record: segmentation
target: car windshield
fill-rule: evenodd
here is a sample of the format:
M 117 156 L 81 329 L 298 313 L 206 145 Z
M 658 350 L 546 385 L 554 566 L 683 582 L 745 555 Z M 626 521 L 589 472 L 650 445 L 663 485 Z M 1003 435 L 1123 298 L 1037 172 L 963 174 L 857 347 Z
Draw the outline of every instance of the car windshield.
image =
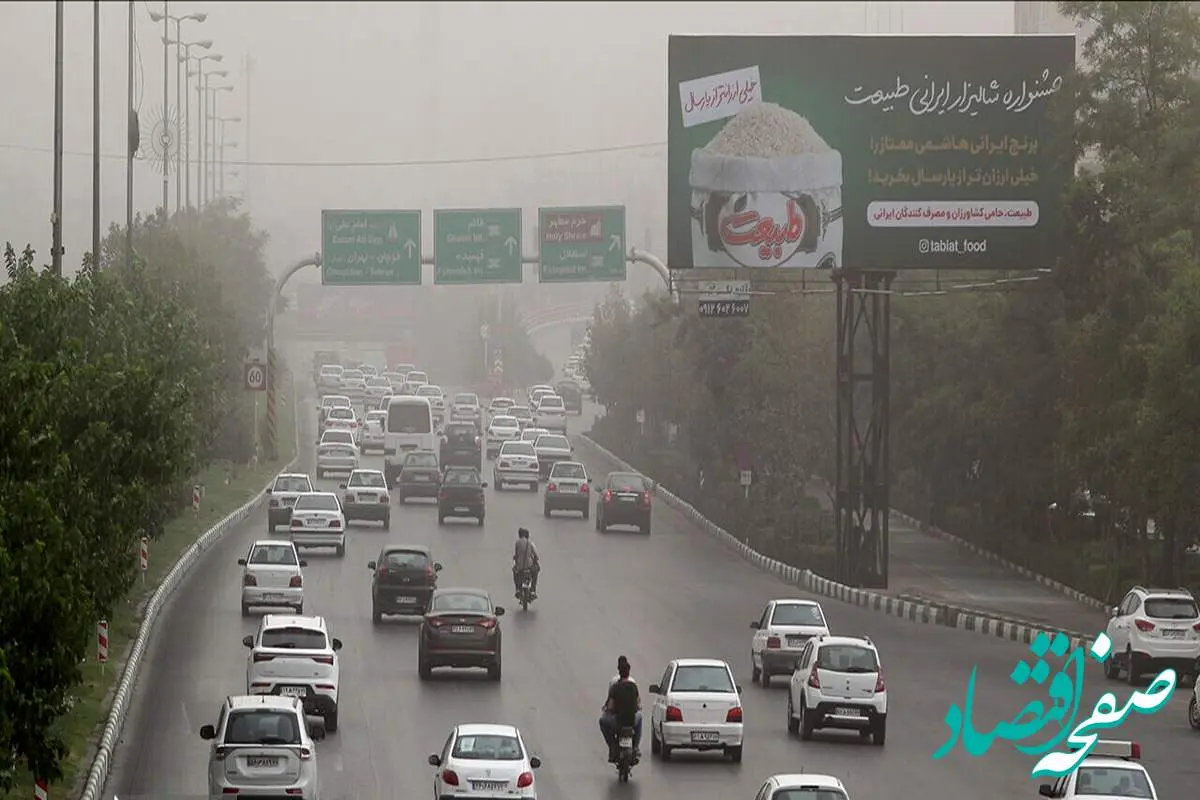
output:
M 259 646 L 264 648 L 279 649 L 321 650 L 327 649 L 326 635 L 323 631 L 294 626 L 269 628 L 262 632 Z
M 799 788 L 790 788 L 777 790 L 772 796 L 772 800 L 847 800 L 846 795 L 839 790 L 825 787 L 801 787 Z
M 273 489 L 274 492 L 308 492 L 312 490 L 310 481 L 307 476 L 280 476 L 277 479 Z
M 462 486 L 479 486 L 480 483 L 479 474 L 472 470 L 448 470 L 443 479 L 443 485 Z
M 671 688 L 671 692 L 722 692 L 735 693 L 736 689 L 726 667 L 717 665 L 688 665 L 677 668 Z
M 626 473 L 616 473 L 610 475 L 608 479 L 608 487 L 616 491 L 646 491 L 646 486 L 644 480 L 641 475 Z
M 342 371 L 341 367 L 327 365 L 321 367 L 321 371 L 320 374 L 324 376 L 336 375 L 340 375 Z
M 490 408 L 495 409 L 507 408 L 515 405 L 515 401 L 509 398 L 494 398 L 490 404 Z
M 347 381 L 354 380 L 363 380 L 365 376 L 361 370 L 353 369 L 355 370 L 347 370 L 342 373 L 342 378 Z
M 248 564 L 276 565 L 281 566 L 297 566 L 298 562 L 294 548 L 290 545 L 284 544 L 274 544 L 270 545 L 255 545 L 248 560 Z
M 485 597 L 479 594 L 457 593 L 449 593 L 435 596 L 431 603 L 431 610 L 437 612 L 468 612 L 482 614 L 490 614 L 492 610 L 490 601 Z
M 512 416 L 518 420 L 530 420 L 532 417 L 532 412 L 527 408 L 514 406 L 508 411 Z
M 820 648 L 817 658 L 816 665 L 820 669 L 834 672 L 853 673 L 873 673 L 878 671 L 878 663 L 874 651 L 869 648 L 858 645 L 850 645 L 828 644 Z
M 454 423 L 446 426 L 445 431 L 448 438 L 474 438 L 476 431 L 474 425 L 467 423 Z
M 389 569 L 399 570 L 404 569 L 423 570 L 428 566 L 429 562 L 425 552 L 394 550 L 386 553 L 383 561 Z
M 457 739 L 451 755 L 454 759 L 473 760 L 502 761 L 521 761 L 524 757 L 521 745 L 517 738 L 504 735 L 464 735 Z
M 495 416 L 492 421 L 492 425 L 496 427 L 517 427 L 518 423 L 516 418 L 512 416 Z
M 440 387 L 426 385 L 420 387 L 417 391 L 417 396 L 434 397 L 441 397 L 441 391 Z
M 540 449 L 548 448 L 551 449 L 569 449 L 570 445 L 566 437 L 559 435 L 550 435 L 542 434 L 536 439 L 535 448 Z
M 348 487 L 355 487 L 386 488 L 386 483 L 383 474 L 379 472 L 364 472 L 353 472 L 348 482 Z
M 309 495 L 303 495 L 298 498 L 294 508 L 297 511 L 323 511 L 340 512 L 340 507 L 337 499 L 334 495 L 326 494 L 311 494 Z
M 561 409 L 563 406 L 563 402 L 561 398 L 557 396 L 546 396 L 539 401 L 539 409 Z
M 421 452 L 417 453 L 411 453 L 406 456 L 404 463 L 404 467 L 427 467 L 436 468 L 438 463 L 436 455 L 431 452 Z
M 772 615 L 771 624 L 787 626 L 821 626 L 825 624 L 820 610 L 816 605 L 788 603 L 790 604 L 777 604 Z
M 390 387 L 390 381 L 385 377 L 372 377 L 368 380 L 367 385 L 373 387 Z
M 454 395 L 453 403 L 457 405 L 478 405 L 478 399 L 476 395 L 468 393 L 462 393 Z
M 1146 598 L 1144 605 L 1144 612 L 1147 617 L 1158 619 L 1191 620 L 1198 616 L 1196 603 L 1192 599 L 1182 598 Z
M 354 440 L 353 436 L 349 431 L 336 429 L 327 431 L 322 437 L 321 444 L 335 444 L 354 445 Z
M 544 434 L 542 432 L 534 429 L 526 429 L 522 434 L 522 441 L 528 442 L 532 444 L 540 436 Z
M 338 407 L 330 409 L 328 416 L 330 420 L 353 420 L 355 417 L 352 409 L 345 407 Z
M 500 453 L 501 456 L 534 456 L 535 452 L 532 444 L 528 442 L 523 441 L 521 442 L 510 442 L 503 444 Z
M 555 465 L 551 472 L 550 478 L 567 479 L 575 479 L 582 480 L 586 479 L 586 472 L 581 464 L 571 463 L 560 463 Z
M 367 419 L 368 422 L 374 422 L 382 424 L 386 420 L 387 412 L 383 410 L 375 410 L 368 412 Z
M 339 408 L 350 408 L 350 403 L 349 399 L 343 396 L 325 396 L 322 401 L 324 407 L 328 409 Z
M 426 383 L 428 380 L 426 372 L 412 371 L 406 376 L 406 380 L 411 383 Z
M 1075 795 L 1104 796 L 1126 798 L 1150 798 L 1154 796 L 1144 771 L 1135 767 L 1097 766 L 1084 765 L 1078 769 Z
M 235 710 L 230 713 L 225 732 L 224 745 L 296 745 L 301 744 L 300 720 L 295 712 L 271 709 L 254 709 L 252 710 Z

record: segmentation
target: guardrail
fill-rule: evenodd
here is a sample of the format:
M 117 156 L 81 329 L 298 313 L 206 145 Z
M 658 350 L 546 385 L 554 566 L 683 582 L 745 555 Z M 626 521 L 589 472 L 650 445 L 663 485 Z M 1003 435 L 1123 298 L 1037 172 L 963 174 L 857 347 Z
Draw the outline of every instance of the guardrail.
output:
M 110 772 L 113 753 L 122 733 L 144 657 L 159 616 L 167 600 L 207 550 L 224 536 L 233 527 L 248 517 L 264 499 L 269 482 L 259 494 L 237 510 L 230 513 L 202 535 L 187 549 L 162 580 L 146 604 L 139 629 L 126 661 L 84 789 L 80 796 L 81 800 L 100 800 Z M 291 471 L 300 458 L 301 426 L 298 410 L 297 393 L 294 387 L 291 394 L 296 442 L 296 456 L 282 471 Z

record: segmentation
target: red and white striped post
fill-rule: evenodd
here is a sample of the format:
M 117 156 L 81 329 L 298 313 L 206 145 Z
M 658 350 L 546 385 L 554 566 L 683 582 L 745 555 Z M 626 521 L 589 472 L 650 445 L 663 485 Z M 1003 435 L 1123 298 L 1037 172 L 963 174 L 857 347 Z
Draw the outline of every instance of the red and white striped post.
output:
M 198 514 L 200 508 L 201 490 L 199 485 L 194 485 L 192 492 L 192 507 L 194 512 Z
M 146 574 L 148 570 L 149 552 L 149 542 L 148 537 L 143 536 L 140 541 L 139 564 L 140 570 L 142 574 L 142 580 L 144 585 L 146 578 Z
M 48 782 L 44 779 L 36 779 L 34 789 L 34 800 L 48 800 Z
M 97 632 L 97 660 L 102 666 L 107 663 L 108 659 L 109 642 L 108 633 L 108 620 L 102 619 L 98 621 Z

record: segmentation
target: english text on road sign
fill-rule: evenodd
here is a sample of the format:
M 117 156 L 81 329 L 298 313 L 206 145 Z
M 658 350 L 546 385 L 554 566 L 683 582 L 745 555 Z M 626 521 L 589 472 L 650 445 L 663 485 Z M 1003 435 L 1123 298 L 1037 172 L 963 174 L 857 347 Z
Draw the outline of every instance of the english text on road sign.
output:
M 625 228 L 625 206 L 599 207 L 540 208 L 538 229 L 539 245 L 539 281 L 544 283 L 559 282 L 598 282 L 621 281 L 626 279 Z
M 710 280 L 700 282 L 698 308 L 699 315 L 703 317 L 743 317 L 749 315 L 750 293 L 750 281 L 738 280 Z
M 464 210 L 435 210 L 434 278 L 435 284 L 465 285 L 470 284 L 521 283 L 523 279 L 521 209 L 468 209 Z
M 266 391 L 266 366 L 256 361 L 247 361 L 244 366 L 244 384 L 247 391 Z
M 419 285 L 421 281 L 421 211 L 325 210 L 322 214 L 322 283 L 326 285 Z

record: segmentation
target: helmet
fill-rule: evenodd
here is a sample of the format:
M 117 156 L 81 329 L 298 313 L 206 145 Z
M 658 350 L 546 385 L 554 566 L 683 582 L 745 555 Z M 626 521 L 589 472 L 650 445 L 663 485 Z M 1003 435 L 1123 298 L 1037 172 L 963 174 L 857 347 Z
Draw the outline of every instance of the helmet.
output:
M 519 528 L 518 533 L 518 537 L 528 539 L 529 537 L 529 531 L 524 528 Z

